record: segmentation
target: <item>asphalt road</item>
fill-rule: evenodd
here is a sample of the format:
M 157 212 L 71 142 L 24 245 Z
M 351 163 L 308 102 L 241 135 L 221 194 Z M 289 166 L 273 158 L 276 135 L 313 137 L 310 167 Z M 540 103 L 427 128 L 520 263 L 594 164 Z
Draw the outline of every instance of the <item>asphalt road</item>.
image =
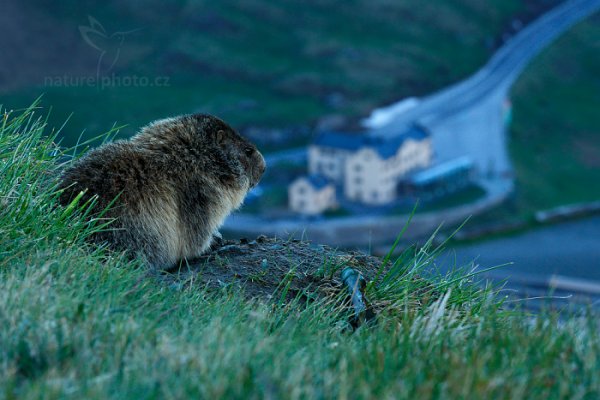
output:
M 542 276 L 557 275 L 588 280 L 600 281 L 600 216 L 596 216 L 585 219 L 561 223 L 544 227 L 512 236 L 499 238 L 469 245 L 456 247 L 448 250 L 443 257 L 439 259 L 440 265 L 447 267 L 452 266 L 456 258 L 456 265 L 465 265 L 473 260 L 482 268 L 488 268 L 512 262 L 514 264 L 502 268 L 496 271 L 495 275 L 513 276 Z

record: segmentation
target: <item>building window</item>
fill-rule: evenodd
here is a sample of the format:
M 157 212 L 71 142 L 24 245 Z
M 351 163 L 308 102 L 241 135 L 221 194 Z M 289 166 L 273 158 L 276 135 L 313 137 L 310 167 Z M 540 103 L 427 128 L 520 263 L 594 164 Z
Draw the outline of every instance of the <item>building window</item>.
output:
M 306 189 L 305 187 L 302 187 L 298 188 L 298 194 L 301 194 L 302 195 L 306 193 Z
M 371 196 L 373 200 L 377 200 L 378 198 L 378 193 L 374 191 Z
M 354 166 L 355 173 L 356 172 L 361 172 L 362 170 L 362 166 L 358 164 Z
M 358 177 L 357 176 L 354 180 L 355 183 L 359 185 L 362 184 L 362 178 Z

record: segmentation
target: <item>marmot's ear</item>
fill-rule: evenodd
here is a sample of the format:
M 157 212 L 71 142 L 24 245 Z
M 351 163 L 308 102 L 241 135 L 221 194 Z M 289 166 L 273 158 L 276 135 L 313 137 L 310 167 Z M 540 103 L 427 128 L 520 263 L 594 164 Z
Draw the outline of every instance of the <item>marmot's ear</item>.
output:
M 225 141 L 225 134 L 224 130 L 219 129 L 215 134 L 215 142 L 218 144 L 223 144 Z

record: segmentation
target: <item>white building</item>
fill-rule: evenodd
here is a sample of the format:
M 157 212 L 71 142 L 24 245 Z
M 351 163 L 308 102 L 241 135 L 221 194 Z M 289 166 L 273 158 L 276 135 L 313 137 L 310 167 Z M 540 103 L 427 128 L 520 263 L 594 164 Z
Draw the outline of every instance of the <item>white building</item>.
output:
M 380 205 L 389 203 L 397 199 L 397 192 L 398 182 L 409 173 L 430 166 L 432 161 L 432 148 L 430 135 L 423 127 L 413 126 L 389 138 L 376 137 L 365 134 L 347 134 L 332 132 L 321 134 L 309 148 L 309 173 L 322 175 L 341 187 L 345 198 L 349 200 L 372 205 Z
M 316 215 L 336 206 L 335 191 L 335 186 L 330 180 L 320 175 L 313 174 L 297 178 L 288 188 L 288 193 L 289 205 L 292 210 L 299 213 L 307 215 Z
M 335 133 L 328 133 L 327 136 L 320 136 L 316 142 L 310 145 L 308 151 L 308 169 L 310 174 L 319 174 L 337 183 L 342 183 L 344 178 L 346 160 L 360 145 L 361 137 L 353 135 L 346 135 Z M 323 139 L 328 143 L 320 144 L 318 140 Z M 330 145 L 330 141 L 335 143 Z

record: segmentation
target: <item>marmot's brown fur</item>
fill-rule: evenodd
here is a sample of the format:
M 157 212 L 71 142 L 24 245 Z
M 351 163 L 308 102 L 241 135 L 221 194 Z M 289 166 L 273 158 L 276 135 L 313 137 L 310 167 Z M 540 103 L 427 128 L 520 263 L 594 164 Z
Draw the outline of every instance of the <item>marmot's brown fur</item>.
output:
M 264 158 L 252 143 L 242 137 L 223 121 L 209 115 L 195 114 L 160 120 L 150 124 L 129 140 L 116 141 L 92 150 L 76 162 L 63 173 L 60 186 L 63 191 L 59 201 L 64 205 L 69 204 L 79 193 L 84 192 L 82 202 L 97 196 L 94 212 L 104 210 L 114 201 L 104 217 L 114 219 L 108 230 L 95 235 L 95 241 L 106 242 L 114 249 L 141 255 L 151 267 L 159 269 L 171 267 L 181 260 L 196 257 L 207 251 L 228 214 L 239 207 L 248 191 L 258 183 L 265 169 Z

